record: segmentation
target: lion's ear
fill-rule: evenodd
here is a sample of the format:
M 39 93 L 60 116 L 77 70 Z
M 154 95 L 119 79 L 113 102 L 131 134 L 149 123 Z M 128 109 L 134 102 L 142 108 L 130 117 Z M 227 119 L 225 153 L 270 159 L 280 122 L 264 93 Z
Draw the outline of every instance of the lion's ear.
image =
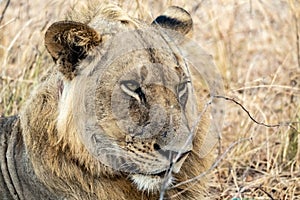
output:
M 191 17 L 189 13 L 187 11 L 180 7 L 175 6 L 171 6 L 161 15 L 156 18 L 152 23 L 154 25 L 158 25 L 164 28 L 166 28 L 174 30 L 186 35 L 187 34 L 191 31 L 193 26 L 193 22 Z
M 80 61 L 86 57 L 88 52 L 96 46 L 100 45 L 101 39 L 101 35 L 92 28 L 82 23 L 70 21 L 61 21 L 53 24 L 49 27 L 45 34 L 45 44 L 46 48 L 53 58 L 55 62 L 59 64 L 59 70 L 64 74 L 67 79 L 71 79 L 75 76 L 76 67 Z

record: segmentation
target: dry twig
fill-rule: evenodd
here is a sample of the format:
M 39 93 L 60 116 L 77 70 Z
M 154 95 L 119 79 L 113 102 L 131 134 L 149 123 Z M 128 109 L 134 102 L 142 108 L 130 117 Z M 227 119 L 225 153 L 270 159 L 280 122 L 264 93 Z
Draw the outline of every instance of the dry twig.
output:
M 7 0 L 6 4 L 1 14 L 0 19 L 0 25 L 5 15 L 7 9 L 10 3 L 10 0 Z

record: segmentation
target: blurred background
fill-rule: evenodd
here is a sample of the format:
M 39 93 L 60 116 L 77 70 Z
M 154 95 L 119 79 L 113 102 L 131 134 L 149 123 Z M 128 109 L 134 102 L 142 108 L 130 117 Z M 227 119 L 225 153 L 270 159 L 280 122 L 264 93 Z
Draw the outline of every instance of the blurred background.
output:
M 137 0 L 133 1 L 125 0 L 114 1 L 132 16 L 150 22 L 170 5 L 175 5 L 183 7 L 192 15 L 194 23 L 193 39 L 211 55 L 220 71 L 226 88 L 225 95 L 242 104 L 256 121 L 271 125 L 279 125 L 274 127 L 268 127 L 255 123 L 240 106 L 231 101 L 221 100 L 226 106 L 225 121 L 223 125 L 222 136 L 214 158 L 224 157 L 210 173 L 212 177 L 209 189 L 211 199 L 300 199 L 300 69 L 300 2 L 295 0 L 165 0 L 155 1 Z M 65 14 L 71 10 L 75 5 L 85 1 L 73 0 L 46 0 L 42 1 L 34 0 L 0 0 L 0 116 L 16 115 L 32 90 L 49 68 L 54 66 L 52 60 L 46 51 L 43 42 L 44 32 L 53 22 L 64 19 Z

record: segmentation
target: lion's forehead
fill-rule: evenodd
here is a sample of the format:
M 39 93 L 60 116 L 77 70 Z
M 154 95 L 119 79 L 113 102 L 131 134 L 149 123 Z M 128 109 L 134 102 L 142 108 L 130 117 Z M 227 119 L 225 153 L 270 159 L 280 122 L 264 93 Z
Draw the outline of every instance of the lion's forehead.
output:
M 151 65 L 153 69 L 148 70 L 148 74 L 152 74 L 156 77 L 161 77 L 162 74 L 167 77 L 170 75 L 169 71 L 171 70 L 177 72 L 179 77 L 180 75 L 188 72 L 185 66 L 186 64 L 182 55 L 181 57 L 180 47 L 172 41 L 172 36 L 167 34 L 163 34 L 165 30 L 156 30 L 155 28 L 147 28 L 128 31 L 120 30 L 120 32 L 116 34 L 108 34 L 108 36 L 104 36 L 103 43 L 101 46 L 95 48 L 90 54 L 90 56 L 81 63 L 81 68 L 85 69 L 90 74 L 100 74 L 104 73 L 114 76 L 118 73 L 124 73 L 129 70 L 140 67 L 144 65 L 147 66 Z M 168 66 L 163 70 L 157 66 L 161 66 L 159 65 Z M 158 71 L 154 69 L 160 69 Z

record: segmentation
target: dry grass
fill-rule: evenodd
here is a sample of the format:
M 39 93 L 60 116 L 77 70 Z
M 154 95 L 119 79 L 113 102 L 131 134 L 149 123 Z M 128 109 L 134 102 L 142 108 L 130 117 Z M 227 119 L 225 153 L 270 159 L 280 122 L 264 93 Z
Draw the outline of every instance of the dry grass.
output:
M 238 143 L 217 166 L 212 173 L 213 179 L 210 185 L 211 199 L 300 199 L 300 103 L 300 65 L 299 61 L 300 9 L 300 3 L 293 0 L 205 0 L 201 1 L 165 0 L 160 2 L 141 0 L 132 1 L 126 0 L 120 0 L 119 3 L 134 16 L 149 20 L 159 14 L 169 5 L 179 5 L 190 11 L 195 22 L 194 39 L 213 55 L 216 63 L 222 73 L 226 87 L 226 96 L 231 97 L 243 104 L 255 119 L 266 124 L 281 124 L 276 128 L 270 128 L 256 124 L 248 116 L 239 106 L 229 101 L 222 100 L 226 106 L 226 116 L 224 124 L 220 149 L 221 153 L 225 152 L 232 143 L 244 138 L 252 138 L 251 142 L 247 141 Z M 53 65 L 43 45 L 43 36 L 45 29 L 53 22 L 63 18 L 65 12 L 71 8 L 75 1 L 34 1 L 18 0 L 10 3 L 0 24 L 0 115 L 7 115 L 16 114 L 39 79 Z M 1 0 L 0 5 L 0 13 L 5 8 L 6 0 Z

